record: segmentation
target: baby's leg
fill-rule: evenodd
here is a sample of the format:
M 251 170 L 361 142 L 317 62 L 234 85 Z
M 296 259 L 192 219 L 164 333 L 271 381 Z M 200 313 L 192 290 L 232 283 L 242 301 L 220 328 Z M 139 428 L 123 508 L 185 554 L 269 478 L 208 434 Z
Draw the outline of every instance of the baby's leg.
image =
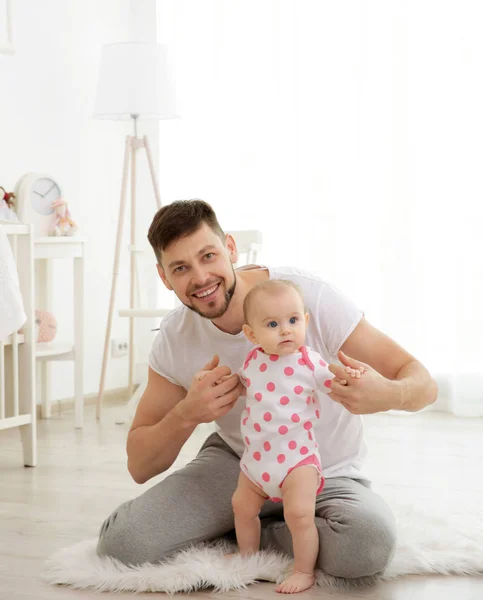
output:
M 315 583 L 314 569 L 319 549 L 319 538 L 314 519 L 315 515 L 315 503 L 316 493 L 319 486 L 320 476 L 316 469 L 310 466 L 301 466 L 293 470 L 285 479 L 282 486 L 284 510 L 284 517 L 292 536 L 294 555 L 294 566 L 292 574 L 276 588 L 276 592 L 287 593 L 297 593 L 309 588 Z
M 242 471 L 239 477 L 237 488 L 232 498 L 232 504 L 234 512 L 236 536 L 239 549 L 242 555 L 250 554 L 258 551 L 260 544 L 260 524 L 259 513 L 267 497 L 262 490 L 257 487 Z

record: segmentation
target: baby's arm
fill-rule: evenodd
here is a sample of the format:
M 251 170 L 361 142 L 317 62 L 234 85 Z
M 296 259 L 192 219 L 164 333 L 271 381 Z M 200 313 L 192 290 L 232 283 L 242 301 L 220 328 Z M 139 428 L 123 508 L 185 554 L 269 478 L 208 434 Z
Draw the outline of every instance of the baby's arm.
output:
M 318 388 L 326 392 L 330 387 L 332 379 L 334 379 L 342 385 L 347 385 L 347 379 L 341 379 L 335 378 L 334 374 L 328 369 L 328 365 L 320 355 L 315 352 L 311 352 L 310 356 L 315 368 L 314 375 Z M 359 369 L 354 369 L 350 367 L 346 366 L 344 370 L 351 378 L 359 378 L 363 375 L 365 371 L 364 367 L 360 367 Z
M 316 383 L 316 388 L 326 393 L 330 391 L 332 379 L 334 379 L 333 373 L 328 369 L 328 365 L 321 356 L 317 352 L 311 351 L 309 356 L 312 363 L 314 367 L 313 375 Z

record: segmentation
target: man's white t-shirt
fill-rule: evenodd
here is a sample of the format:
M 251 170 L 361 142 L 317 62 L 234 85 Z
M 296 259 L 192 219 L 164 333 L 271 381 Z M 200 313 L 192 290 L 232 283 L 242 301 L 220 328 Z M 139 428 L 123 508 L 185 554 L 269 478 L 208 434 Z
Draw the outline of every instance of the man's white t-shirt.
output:
M 253 344 L 241 333 L 234 335 L 220 331 L 210 320 L 181 305 L 169 313 L 162 320 L 149 357 L 149 366 L 157 373 L 171 382 L 188 390 L 191 385 L 193 376 L 217 353 L 220 358 L 220 365 L 226 365 L 234 372 L 239 372 L 246 356 Z M 334 286 L 306 271 L 290 267 L 268 268 L 270 279 L 284 279 L 292 281 L 300 287 L 309 319 L 305 344 L 320 354 L 328 364 L 338 362 L 337 352 L 362 318 L 364 314 Z M 325 478 L 342 476 L 363 479 L 368 479 L 360 473 L 366 450 L 361 417 L 351 413 L 334 401 L 332 409 L 321 416 L 314 430 L 321 458 Z M 241 458 L 244 448 L 240 430 L 241 415 L 246 399 L 241 396 L 234 408 L 216 422 L 217 433 Z

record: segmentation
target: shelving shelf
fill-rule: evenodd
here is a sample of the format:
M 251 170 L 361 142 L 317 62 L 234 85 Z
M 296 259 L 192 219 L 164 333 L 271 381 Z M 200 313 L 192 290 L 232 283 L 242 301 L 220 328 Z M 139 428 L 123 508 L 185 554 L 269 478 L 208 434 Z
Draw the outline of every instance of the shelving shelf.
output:
M 84 249 L 86 238 L 78 236 L 66 237 L 43 237 L 34 239 L 34 257 L 39 267 L 39 274 L 37 287 L 39 307 L 51 311 L 53 282 L 51 261 L 57 259 L 71 259 L 73 263 L 73 283 L 74 287 L 73 304 L 74 340 L 53 340 L 52 342 L 36 344 L 35 353 L 40 378 L 41 413 L 43 418 L 49 418 L 51 414 L 50 363 L 54 361 L 74 361 L 75 428 L 83 427 L 83 411 L 84 403 L 83 378 L 84 282 Z

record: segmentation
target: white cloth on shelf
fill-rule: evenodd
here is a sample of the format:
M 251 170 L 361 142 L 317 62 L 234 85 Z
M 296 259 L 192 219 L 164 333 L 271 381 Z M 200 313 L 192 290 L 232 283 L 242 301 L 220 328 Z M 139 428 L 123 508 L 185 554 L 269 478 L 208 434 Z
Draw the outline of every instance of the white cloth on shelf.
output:
M 11 334 L 19 330 L 26 320 L 22 298 L 19 287 L 19 280 L 16 265 L 9 241 L 4 227 L 0 224 L 0 340 L 4 339 Z

